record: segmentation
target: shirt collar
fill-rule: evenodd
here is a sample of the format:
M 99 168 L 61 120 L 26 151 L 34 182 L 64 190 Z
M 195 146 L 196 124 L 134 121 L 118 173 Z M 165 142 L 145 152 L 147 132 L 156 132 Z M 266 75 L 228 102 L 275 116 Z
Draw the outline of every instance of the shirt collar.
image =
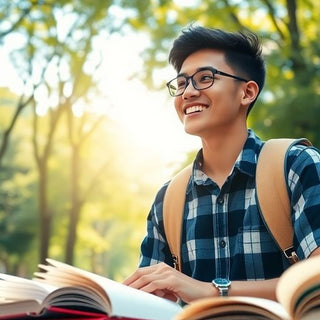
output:
M 248 137 L 244 145 L 244 146 L 236 160 L 232 171 L 237 170 L 252 177 L 256 176 L 255 175 L 257 160 L 259 154 L 262 147 L 263 143 L 259 137 L 255 134 L 253 130 L 249 129 L 248 132 Z M 194 183 L 201 184 L 207 184 L 211 183 L 209 178 L 205 175 L 201 169 L 202 165 L 203 159 L 202 149 L 200 149 L 195 159 L 193 166 L 192 175 L 192 179 Z M 190 184 L 188 188 L 189 190 Z
M 258 156 L 260 152 L 263 145 L 263 143 L 259 137 L 252 131 L 254 130 L 249 129 L 248 132 L 248 137 L 241 152 L 240 153 L 235 163 L 235 167 L 240 171 L 252 177 L 256 176 L 255 175 Z

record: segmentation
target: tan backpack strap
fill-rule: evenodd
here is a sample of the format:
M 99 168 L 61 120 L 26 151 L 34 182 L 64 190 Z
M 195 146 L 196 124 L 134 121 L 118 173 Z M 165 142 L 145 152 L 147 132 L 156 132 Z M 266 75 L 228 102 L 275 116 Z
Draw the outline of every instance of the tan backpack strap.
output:
M 189 165 L 177 174 L 170 182 L 168 186 L 164 197 L 163 208 L 163 220 L 165 232 L 168 244 L 174 261 L 174 265 L 177 270 L 181 271 L 181 231 L 183 220 L 183 215 L 185 203 L 186 189 L 191 175 L 192 169 L 192 165 Z
M 258 203 L 262 216 L 267 227 L 286 257 L 292 263 L 296 262 L 298 258 L 293 248 L 293 229 L 291 219 L 291 209 L 285 176 L 285 158 L 287 150 L 294 144 L 299 144 L 312 145 L 307 139 L 271 139 L 264 144 L 258 159 L 256 175 L 256 186 Z

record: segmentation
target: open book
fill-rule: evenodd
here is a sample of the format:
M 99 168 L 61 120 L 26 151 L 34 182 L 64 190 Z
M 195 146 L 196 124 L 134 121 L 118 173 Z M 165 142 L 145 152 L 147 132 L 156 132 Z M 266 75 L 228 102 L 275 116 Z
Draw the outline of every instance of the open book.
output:
M 0 273 L 0 310 L 0 319 L 9 319 L 41 317 L 46 319 L 51 318 L 64 318 L 109 319 L 113 317 L 123 319 L 171 320 L 182 309 L 179 305 L 170 301 L 129 287 L 109 279 L 48 258 L 47 265 L 38 265 L 42 271 L 35 273 L 35 279 L 31 280 Z
M 29 314 L 30 319 L 42 315 L 43 319 L 67 318 L 105 320 L 112 319 L 185 320 L 207 320 L 212 319 L 253 320 L 320 320 L 320 256 L 316 256 L 297 263 L 284 272 L 278 283 L 276 293 L 279 302 L 253 297 L 214 297 L 195 301 L 182 309 L 178 304 L 132 288 L 106 278 L 51 259 L 47 259 L 48 265 L 40 265 L 41 272 L 36 272 L 33 281 L 0 273 L 0 319 L 26 319 Z
M 250 297 L 223 297 L 202 299 L 188 305 L 176 316 L 176 320 L 196 320 L 221 319 L 244 320 L 253 319 L 258 320 L 262 319 L 267 320 L 320 320 L 320 256 L 315 256 L 305 260 L 301 261 L 293 265 L 283 273 L 277 285 L 276 294 L 278 302 L 265 299 Z

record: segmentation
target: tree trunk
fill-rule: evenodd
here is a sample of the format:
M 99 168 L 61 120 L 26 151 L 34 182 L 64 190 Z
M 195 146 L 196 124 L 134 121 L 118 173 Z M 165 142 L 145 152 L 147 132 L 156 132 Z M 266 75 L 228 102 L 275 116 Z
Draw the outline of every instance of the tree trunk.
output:
M 71 172 L 71 204 L 69 225 L 66 246 L 65 262 L 69 264 L 73 264 L 74 256 L 74 251 L 76 242 L 77 234 L 77 228 L 80 217 L 81 208 L 80 193 L 79 195 L 80 189 L 79 183 L 80 175 L 80 166 L 79 162 L 80 160 L 79 153 L 79 149 L 77 145 L 73 145 L 72 149 Z
M 39 210 L 40 228 L 39 233 L 40 231 L 40 263 L 44 263 L 46 258 L 48 257 L 51 231 L 51 215 L 49 209 L 48 201 L 47 196 L 47 159 L 43 159 L 40 164 L 39 171 Z

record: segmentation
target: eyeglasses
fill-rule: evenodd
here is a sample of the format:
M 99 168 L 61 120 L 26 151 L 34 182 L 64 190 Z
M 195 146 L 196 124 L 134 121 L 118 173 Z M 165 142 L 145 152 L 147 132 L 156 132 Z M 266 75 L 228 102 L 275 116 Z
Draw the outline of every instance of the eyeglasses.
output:
M 191 76 L 182 75 L 182 74 L 173 79 L 166 84 L 168 88 L 170 95 L 174 97 L 181 96 L 185 91 L 189 84 L 190 79 L 193 86 L 196 90 L 203 90 L 208 88 L 212 86 L 214 82 L 214 78 L 216 74 L 228 77 L 241 81 L 248 82 L 249 80 L 220 71 L 212 67 L 204 67 L 201 68 Z

